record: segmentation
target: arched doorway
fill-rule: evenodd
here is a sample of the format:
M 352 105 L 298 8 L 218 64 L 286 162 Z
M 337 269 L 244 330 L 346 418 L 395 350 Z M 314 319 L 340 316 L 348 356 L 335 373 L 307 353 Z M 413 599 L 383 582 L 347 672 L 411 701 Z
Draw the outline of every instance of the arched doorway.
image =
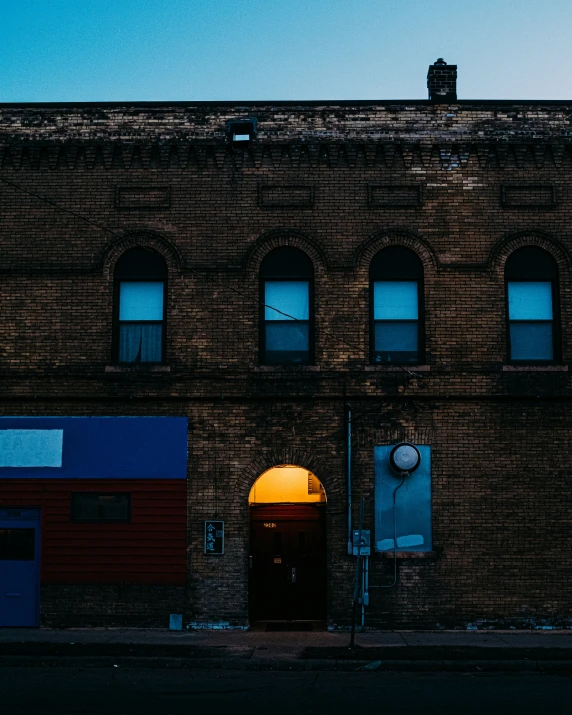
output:
M 249 596 L 250 621 L 277 624 L 325 621 L 326 599 L 326 493 L 319 479 L 311 471 L 295 465 L 279 465 L 264 472 L 253 485 L 249 497 L 250 519 Z

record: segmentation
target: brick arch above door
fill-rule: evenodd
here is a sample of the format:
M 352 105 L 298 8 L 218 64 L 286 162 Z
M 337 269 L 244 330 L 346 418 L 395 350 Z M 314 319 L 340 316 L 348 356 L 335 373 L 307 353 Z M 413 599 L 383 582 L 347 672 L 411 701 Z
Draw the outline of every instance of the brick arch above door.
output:
M 326 465 L 322 459 L 311 450 L 296 448 L 286 448 L 282 449 L 273 449 L 263 453 L 255 459 L 243 470 L 235 481 L 233 497 L 233 504 L 241 503 L 245 505 L 245 513 L 251 488 L 259 477 L 268 470 L 281 465 L 293 465 L 306 469 L 316 476 L 324 486 L 328 500 L 341 496 L 341 482 L 332 476 L 333 470 Z

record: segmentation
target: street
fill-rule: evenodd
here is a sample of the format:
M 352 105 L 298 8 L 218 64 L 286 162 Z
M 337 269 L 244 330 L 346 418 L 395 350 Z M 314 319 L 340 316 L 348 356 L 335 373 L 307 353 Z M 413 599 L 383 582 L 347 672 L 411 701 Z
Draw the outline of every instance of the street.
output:
M 0 667 L 0 715 L 230 715 L 246 713 L 276 715 L 300 715 L 321 713 L 351 715 L 358 712 L 411 715 L 433 713 L 485 713 L 489 715 L 516 713 L 542 714 L 570 712 L 571 677 L 526 673 L 505 674 L 338 672 L 255 672 L 216 670 L 173 670 L 161 669 Z

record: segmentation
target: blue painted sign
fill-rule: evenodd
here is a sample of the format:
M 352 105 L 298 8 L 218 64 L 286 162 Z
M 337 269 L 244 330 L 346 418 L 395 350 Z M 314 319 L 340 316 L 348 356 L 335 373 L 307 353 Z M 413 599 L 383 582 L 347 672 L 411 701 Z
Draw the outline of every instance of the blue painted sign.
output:
M 389 551 L 408 552 L 432 550 L 431 487 L 431 447 L 416 445 L 421 455 L 421 462 L 417 470 L 405 477 L 401 486 L 402 477 L 393 470 L 389 463 L 389 456 L 394 445 L 374 447 L 375 475 L 375 551 Z
M 187 479 L 187 419 L 175 417 L 10 417 L 0 419 L 0 478 L 121 479 Z

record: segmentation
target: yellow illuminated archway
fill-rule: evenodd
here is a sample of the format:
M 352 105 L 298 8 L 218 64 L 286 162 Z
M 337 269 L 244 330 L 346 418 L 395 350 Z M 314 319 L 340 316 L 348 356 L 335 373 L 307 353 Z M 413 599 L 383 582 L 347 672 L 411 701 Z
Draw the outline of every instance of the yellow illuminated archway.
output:
M 306 469 L 293 465 L 281 465 L 272 468 L 262 474 L 257 480 L 251 489 L 249 496 L 249 504 L 254 505 L 258 504 L 311 503 L 321 503 L 326 502 L 326 494 L 323 486 L 316 476 Z

